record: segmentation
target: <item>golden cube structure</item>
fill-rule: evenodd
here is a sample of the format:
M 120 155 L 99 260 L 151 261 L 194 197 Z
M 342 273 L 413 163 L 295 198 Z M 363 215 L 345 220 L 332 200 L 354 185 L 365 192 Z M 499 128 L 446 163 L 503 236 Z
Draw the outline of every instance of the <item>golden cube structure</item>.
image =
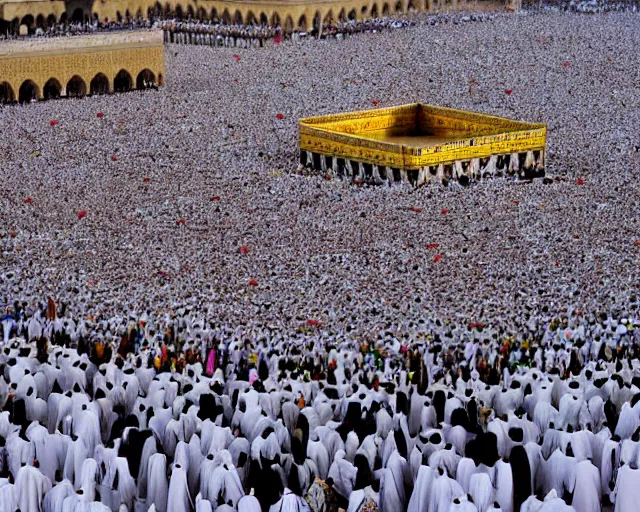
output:
M 457 110 L 418 103 L 394 107 L 299 119 L 300 145 L 300 164 L 330 174 L 378 184 L 403 181 L 418 185 L 435 180 L 447 183 L 452 180 L 464 184 L 490 177 L 507 176 L 529 179 L 544 176 L 544 157 L 546 142 L 546 124 L 522 122 L 473 112 Z

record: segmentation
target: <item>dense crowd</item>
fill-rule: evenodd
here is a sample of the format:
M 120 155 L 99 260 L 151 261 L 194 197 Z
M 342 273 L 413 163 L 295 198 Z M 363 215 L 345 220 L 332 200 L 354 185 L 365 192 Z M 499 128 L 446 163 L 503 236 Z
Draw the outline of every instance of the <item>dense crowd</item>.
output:
M 346 512 L 598 512 L 608 506 L 619 512 L 634 512 L 640 499 L 640 297 L 640 184 L 639 33 L 636 13 L 593 16 L 540 13 L 496 16 L 484 23 L 436 23 L 425 17 L 408 29 L 349 38 L 241 49 L 167 46 L 165 87 L 160 90 L 0 107 L 0 298 L 2 304 L 0 366 L 0 512 L 151 511 Z M 297 174 L 297 118 L 418 101 L 548 124 L 547 184 L 489 180 L 466 187 L 363 186 L 343 180 Z

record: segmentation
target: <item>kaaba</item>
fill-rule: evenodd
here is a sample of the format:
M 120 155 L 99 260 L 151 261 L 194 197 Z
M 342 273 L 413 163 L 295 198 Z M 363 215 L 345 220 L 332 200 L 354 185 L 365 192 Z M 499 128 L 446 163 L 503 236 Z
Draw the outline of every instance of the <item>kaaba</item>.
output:
M 545 124 L 517 121 L 494 116 L 418 103 L 393 107 L 299 119 L 300 147 L 300 165 L 332 175 L 377 184 L 403 181 L 418 186 L 431 181 L 439 181 L 445 184 L 454 181 L 464 185 L 484 179 L 499 177 L 511 177 L 519 179 L 531 179 L 544 176 L 544 165 L 547 129 Z

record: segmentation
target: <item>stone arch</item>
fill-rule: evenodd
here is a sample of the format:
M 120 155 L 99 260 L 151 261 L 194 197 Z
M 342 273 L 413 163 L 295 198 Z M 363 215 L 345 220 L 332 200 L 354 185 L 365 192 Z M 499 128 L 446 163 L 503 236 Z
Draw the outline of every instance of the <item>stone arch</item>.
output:
M 241 12 L 239 11 L 241 10 L 236 10 L 234 14 L 233 20 L 233 24 L 236 25 L 243 25 L 243 17 Z
M 122 22 L 123 21 L 123 17 L 119 10 L 118 12 L 117 10 L 116 15 L 116 19 L 118 22 Z
M 35 21 L 34 17 L 30 14 L 28 14 L 23 17 L 20 22 L 20 25 L 26 25 L 30 30 L 34 27 Z
M 106 75 L 102 73 L 98 73 L 93 78 L 90 83 L 90 95 L 101 94 L 107 94 L 109 91 L 109 81 Z
M 11 85 L 7 82 L 0 82 L 0 104 L 6 104 L 15 102 L 15 93 Z
M 40 14 L 36 17 L 35 23 L 36 27 L 41 28 L 43 28 L 45 25 L 45 20 L 44 15 Z
M 221 20 L 223 24 L 227 25 L 231 24 L 231 16 L 227 8 L 224 9 Z
M 277 27 L 277 26 L 281 26 L 281 19 L 278 13 L 279 12 L 274 12 L 271 18 L 271 25 Z
M 197 12 L 197 18 L 202 21 L 208 19 L 208 15 L 206 9 L 202 7 L 200 7 Z
M 155 16 L 158 17 L 162 15 L 163 10 L 162 6 L 160 2 L 156 2 L 154 5 L 153 9 L 154 13 Z
M 266 26 L 269 24 L 268 20 L 268 16 L 263 12 L 261 12 L 260 15 L 259 22 L 261 26 Z
M 63 12 L 60 17 L 59 22 L 64 25 L 64 24 L 68 23 L 68 16 L 66 12 Z
M 178 19 L 183 19 L 184 17 L 184 12 L 183 8 L 179 3 L 175 8 L 175 17 Z
M 55 78 L 50 78 L 45 84 L 43 88 L 43 98 L 46 100 L 53 99 L 57 99 L 61 97 L 62 93 L 62 86 L 60 82 Z
M 258 24 L 257 19 L 254 13 L 251 10 L 247 12 L 246 19 L 246 24 L 249 25 L 256 25 Z
M 25 80 L 21 85 L 19 89 L 19 103 L 26 103 L 30 102 L 34 99 L 40 98 L 40 92 L 38 86 L 31 80 Z
M 395 5 L 395 13 L 402 13 L 403 11 L 402 2 L 399 0 L 398 0 Z
M 305 14 L 302 14 L 299 19 L 298 22 L 298 27 L 297 25 L 298 30 L 302 31 L 306 31 L 307 29 L 307 19 Z
M 132 90 L 133 86 L 133 81 L 130 73 L 124 69 L 121 69 L 117 74 L 114 79 L 114 92 L 126 92 Z
M 52 26 L 56 25 L 56 17 L 54 14 L 50 14 L 47 18 L 46 20 L 47 26 Z
M 373 18 L 378 18 L 379 16 L 378 7 L 376 3 L 374 3 L 371 8 L 370 15 Z
M 163 75 L 164 74 L 160 73 L 158 75 L 158 86 L 163 86 L 164 84 L 164 80 Z
M 136 18 L 138 19 L 142 19 L 144 18 L 144 14 L 143 13 L 142 8 L 138 8 L 138 10 L 136 12 Z
M 348 17 L 348 19 L 351 20 L 356 20 L 357 18 L 357 14 L 355 9 L 353 9 L 349 12 Z
M 125 20 L 129 21 L 131 18 L 131 14 L 129 10 L 130 9 L 126 9 L 125 14 Z
M 368 12 L 368 7 L 367 5 L 363 5 L 361 9 L 361 15 L 365 18 Z
M 342 8 L 338 16 L 338 20 L 340 21 L 344 21 L 347 19 L 346 16 L 346 12 L 344 8 Z
M 415 0 L 409 0 L 409 1 L 407 5 L 407 11 L 412 10 L 412 9 L 417 11 L 418 9 L 419 11 L 419 6 Z
M 193 7 L 190 3 L 187 7 L 187 15 L 188 19 L 194 19 L 195 17 L 195 12 Z
M 210 15 L 210 19 L 213 21 L 219 21 L 218 17 L 218 13 L 216 8 L 215 7 L 211 9 Z
M 385 16 L 389 16 L 390 10 L 389 4 L 388 3 L 384 3 L 382 9 L 382 15 Z
M 144 69 L 137 75 L 136 82 L 136 89 L 142 90 L 146 89 L 155 88 L 156 86 L 156 79 L 154 73 L 148 69 Z
M 331 24 L 334 22 L 334 18 L 333 11 L 330 9 L 326 14 L 323 21 L 323 24 Z
M 84 97 L 87 93 L 87 87 L 85 82 L 79 75 L 74 75 L 68 82 L 66 88 L 66 93 L 68 98 L 79 98 Z
M 166 18 L 172 17 L 173 11 L 170 4 L 166 2 L 163 11 L 163 16 Z
M 314 14 L 312 29 L 313 30 L 318 34 L 322 27 L 322 21 L 323 19 L 321 14 L 320 11 L 316 11 L 315 16 Z
M 72 22 L 83 22 L 84 20 L 84 12 L 82 8 L 78 7 L 73 11 L 71 19 Z
M 288 15 L 285 20 L 284 32 L 289 34 L 293 32 L 294 28 L 294 24 L 293 19 L 291 15 Z

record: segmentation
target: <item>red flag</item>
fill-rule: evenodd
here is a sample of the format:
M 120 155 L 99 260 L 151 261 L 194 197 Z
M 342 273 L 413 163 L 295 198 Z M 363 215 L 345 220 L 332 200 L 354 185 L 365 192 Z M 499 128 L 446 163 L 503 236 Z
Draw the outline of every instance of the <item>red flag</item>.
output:
M 255 287 L 259 285 L 259 283 L 253 278 L 249 280 L 249 286 L 253 286 Z
M 441 245 L 437 243 L 427 244 L 427 249 L 436 249 Z
M 33 202 L 32 198 L 28 197 L 24 199 L 24 203 L 27 204 L 31 204 Z
M 78 219 L 82 219 L 82 218 L 86 217 L 87 213 L 87 211 L 83 210 L 82 211 L 78 211 L 77 214 Z
M 585 184 L 585 180 L 581 178 L 579 178 L 576 183 L 578 185 L 583 185 Z
M 97 115 L 98 118 L 103 118 L 104 116 L 105 115 L 101 112 L 98 112 Z
M 236 54 L 234 54 L 233 57 L 236 61 L 237 63 L 240 59 L 240 56 Z
M 276 115 L 277 119 L 281 120 L 284 119 L 284 115 L 281 113 L 279 113 Z
M 440 254 L 439 254 L 434 257 L 433 262 L 436 263 L 442 259 L 442 255 Z
M 441 215 L 442 213 L 443 215 L 448 213 L 448 209 L 442 209 L 441 211 Z
M 410 211 L 418 213 L 420 213 L 424 210 L 422 208 L 418 208 L 418 207 L 411 206 L 410 209 Z
M 513 91 L 511 89 L 507 89 L 504 91 L 506 95 L 511 95 Z
M 111 154 L 111 160 L 113 161 L 117 161 L 117 157 L 114 153 L 112 156 Z
M 249 253 L 249 248 L 246 246 L 242 245 L 240 249 L 241 254 L 245 255 Z
M 277 34 L 274 38 L 274 43 L 279 44 L 283 39 L 281 34 Z
M 321 322 L 317 320 L 313 319 L 308 319 L 306 322 L 308 326 L 317 326 L 321 325 Z
M 219 201 L 221 200 L 220 196 L 212 196 L 210 199 L 210 201 Z
M 58 124 L 59 124 L 57 120 L 51 120 L 50 122 L 50 126 L 54 126 Z

